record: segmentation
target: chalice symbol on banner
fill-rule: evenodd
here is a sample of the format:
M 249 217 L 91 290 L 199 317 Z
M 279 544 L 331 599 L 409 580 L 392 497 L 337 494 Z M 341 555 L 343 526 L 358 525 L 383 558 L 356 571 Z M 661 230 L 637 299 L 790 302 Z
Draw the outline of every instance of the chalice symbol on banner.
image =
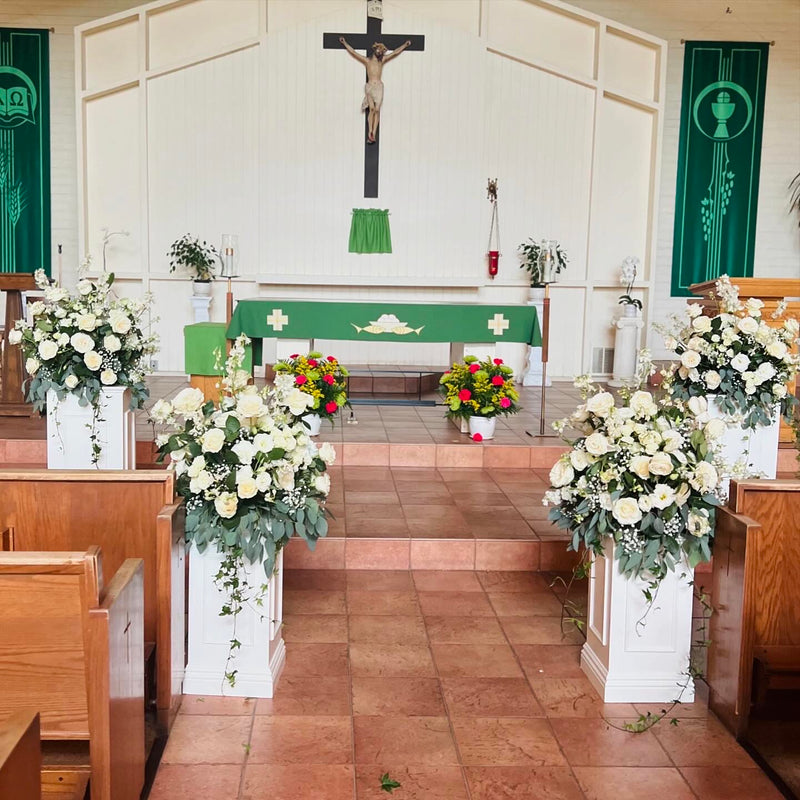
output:
M 717 95 L 716 102 L 712 102 L 711 107 L 714 116 L 718 123 L 713 135 L 713 139 L 728 139 L 729 137 L 727 122 L 733 114 L 736 108 L 736 104 L 730 102 L 731 96 L 728 91 L 720 91 Z

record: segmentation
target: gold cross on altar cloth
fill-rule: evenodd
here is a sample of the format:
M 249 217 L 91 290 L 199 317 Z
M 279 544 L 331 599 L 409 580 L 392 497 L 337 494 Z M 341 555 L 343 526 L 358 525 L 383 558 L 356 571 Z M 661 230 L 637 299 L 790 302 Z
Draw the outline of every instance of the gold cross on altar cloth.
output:
M 510 327 L 510 322 L 502 315 L 504 314 L 496 313 L 492 319 L 488 320 L 488 328 L 493 332 L 495 336 L 502 336 L 504 331 Z
M 289 317 L 282 313 L 282 309 L 273 309 L 271 314 L 267 316 L 267 324 L 276 331 L 282 331 L 283 327 L 289 323 Z

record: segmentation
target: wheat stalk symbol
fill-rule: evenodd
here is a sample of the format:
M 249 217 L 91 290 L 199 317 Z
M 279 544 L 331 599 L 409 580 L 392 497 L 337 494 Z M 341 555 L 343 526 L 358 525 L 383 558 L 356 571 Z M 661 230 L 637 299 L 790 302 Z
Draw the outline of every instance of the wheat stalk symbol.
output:
M 2 149 L 0 152 L 0 188 L 5 188 L 8 182 L 9 168 L 9 158 L 6 150 Z
M 17 223 L 25 206 L 25 201 L 22 183 L 18 183 L 7 193 L 6 201 L 7 213 L 14 227 Z

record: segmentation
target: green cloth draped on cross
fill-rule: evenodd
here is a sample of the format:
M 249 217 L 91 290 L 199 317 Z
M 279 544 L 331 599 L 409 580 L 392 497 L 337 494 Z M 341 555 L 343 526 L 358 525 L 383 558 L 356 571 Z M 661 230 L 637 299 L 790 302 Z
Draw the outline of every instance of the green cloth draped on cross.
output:
M 353 209 L 349 243 L 349 253 L 392 253 L 392 246 L 388 215 L 389 210 L 373 209 Z

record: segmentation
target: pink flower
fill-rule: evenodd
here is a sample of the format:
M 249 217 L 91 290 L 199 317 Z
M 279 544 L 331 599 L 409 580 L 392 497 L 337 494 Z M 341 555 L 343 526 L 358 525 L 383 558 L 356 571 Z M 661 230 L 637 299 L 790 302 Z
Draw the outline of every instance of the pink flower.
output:
M 466 389 L 461 389 L 458 396 L 460 401 L 464 402 L 468 401 L 472 397 L 470 390 Z
M 295 353 L 297 354 L 291 354 L 289 357 L 290 359 L 294 359 L 299 357 L 299 354 Z
M 306 384 L 308 380 L 306 376 L 304 375 L 299 375 L 297 376 L 296 377 L 296 383 L 297 385 L 301 385 Z
M 494 386 L 502 386 L 504 383 L 504 378 L 500 375 L 496 375 L 492 377 L 492 381 L 491 381 Z
M 482 442 L 483 438 L 482 434 L 478 433 L 475 433 L 472 438 L 473 438 L 473 441 L 478 442 Z
M 326 374 L 322 376 L 322 378 L 323 382 L 328 383 L 326 384 L 332 385 L 335 383 L 335 379 L 333 375 L 329 374 Z
M 506 397 L 504 397 L 500 399 L 499 404 L 501 408 L 508 408 L 511 406 L 511 402 L 510 398 Z
M 327 413 L 331 414 L 335 413 L 338 407 L 336 403 L 332 401 L 325 404 L 325 409 Z
M 496 358 L 492 360 L 495 365 L 499 365 L 503 364 L 503 360 L 499 358 Z
M 328 356 L 327 359 L 328 362 L 335 363 L 336 361 L 336 359 L 332 356 Z
M 315 367 L 318 365 L 318 361 L 314 359 L 308 359 L 307 362 L 311 367 Z
M 476 363 L 474 363 L 469 366 L 469 372 L 473 374 L 480 370 L 480 365 Z

